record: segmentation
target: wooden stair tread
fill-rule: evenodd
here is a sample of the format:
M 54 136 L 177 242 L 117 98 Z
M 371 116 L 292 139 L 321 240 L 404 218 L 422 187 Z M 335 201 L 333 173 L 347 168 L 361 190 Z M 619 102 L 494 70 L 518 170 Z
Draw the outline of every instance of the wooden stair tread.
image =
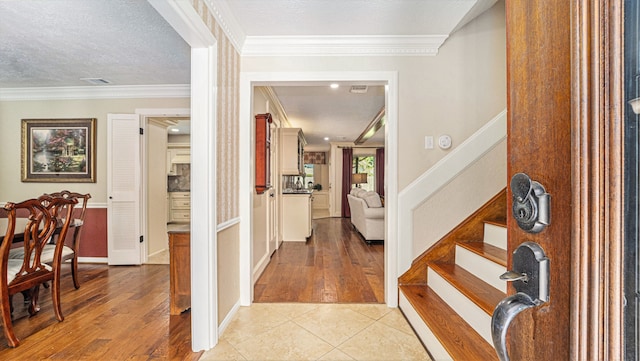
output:
M 451 356 L 455 360 L 475 361 L 498 360 L 497 355 L 493 347 L 488 343 L 474 330 L 452 309 L 432 290 L 428 286 L 414 285 L 404 285 L 399 287 L 401 291 L 431 331 Z
M 441 263 L 430 263 L 429 266 L 431 268 L 469 299 L 477 305 L 488 314 L 491 315 L 496 306 L 502 299 L 506 297 L 506 294 L 490 285 L 458 265 Z
M 459 242 L 456 244 L 468 250 L 505 267 L 507 266 L 507 251 L 498 247 L 479 241 L 475 241 L 471 242 Z
M 502 219 L 504 220 L 486 220 L 483 222 L 489 224 L 494 225 L 500 227 L 507 228 L 506 219 Z

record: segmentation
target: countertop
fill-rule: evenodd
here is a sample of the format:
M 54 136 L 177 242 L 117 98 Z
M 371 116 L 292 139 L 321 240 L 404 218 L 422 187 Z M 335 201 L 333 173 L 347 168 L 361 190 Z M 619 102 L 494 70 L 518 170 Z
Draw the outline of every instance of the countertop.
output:
M 296 190 L 294 189 L 284 189 L 282 192 L 282 194 L 292 195 L 290 194 L 296 195 L 300 194 L 301 195 L 309 195 L 313 193 L 313 190 L 305 189 Z
M 167 232 L 168 234 L 177 233 L 190 233 L 190 223 L 169 223 L 171 224 L 167 224 Z

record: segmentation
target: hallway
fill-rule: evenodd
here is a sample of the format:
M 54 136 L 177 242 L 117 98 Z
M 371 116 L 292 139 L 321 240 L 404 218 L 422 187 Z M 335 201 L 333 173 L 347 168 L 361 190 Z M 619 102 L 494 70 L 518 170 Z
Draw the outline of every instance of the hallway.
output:
M 313 233 L 307 242 L 284 242 L 278 250 L 273 254 L 270 262 L 254 286 L 254 302 L 300 302 L 323 303 L 384 303 L 384 242 L 374 242 L 370 245 L 366 244 L 353 228 L 348 218 L 325 218 L 313 220 Z

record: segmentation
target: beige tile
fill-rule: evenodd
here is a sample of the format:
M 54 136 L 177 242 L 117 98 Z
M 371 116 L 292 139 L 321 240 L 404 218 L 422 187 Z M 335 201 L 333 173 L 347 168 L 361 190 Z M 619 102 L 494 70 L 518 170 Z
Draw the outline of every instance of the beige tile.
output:
M 251 338 L 234 346 L 247 360 L 294 360 L 298 361 L 309 360 L 316 360 L 333 349 L 331 345 L 311 333 L 293 322 L 289 321 L 261 334 Z
M 392 309 L 391 311 L 381 318 L 380 318 L 378 322 L 394 328 L 398 330 L 411 335 L 415 335 L 415 333 L 402 313 L 399 309 Z
M 215 347 L 207 351 L 200 357 L 199 361 L 244 361 L 246 360 L 232 345 L 225 341 L 220 341 Z
M 384 316 L 393 310 L 384 304 L 347 304 L 343 305 L 350 309 L 360 313 L 373 319 L 377 320 Z
M 263 333 L 286 322 L 291 318 L 281 313 L 274 312 L 268 307 L 262 306 L 262 304 L 254 304 L 250 307 L 240 307 L 233 319 L 221 335 L 221 339 L 227 341 L 234 346 L 239 343 Z
M 362 330 L 374 323 L 374 320 L 343 305 L 322 305 L 316 309 L 294 319 L 293 321 L 334 346 L 338 346 Z
M 353 358 L 348 355 L 337 349 L 333 349 L 333 350 L 323 356 L 318 360 L 320 361 L 355 361 Z
M 429 356 L 415 335 L 410 335 L 379 322 L 371 326 L 356 335 L 337 348 L 356 360 L 365 361 L 383 360 L 388 361 L 419 361 L 430 360 Z

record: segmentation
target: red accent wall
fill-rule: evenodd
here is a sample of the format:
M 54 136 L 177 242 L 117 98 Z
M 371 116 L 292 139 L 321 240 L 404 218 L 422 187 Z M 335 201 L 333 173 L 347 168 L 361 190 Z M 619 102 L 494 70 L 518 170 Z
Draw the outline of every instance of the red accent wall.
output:
M 107 208 L 87 208 L 82 233 L 79 253 L 79 257 L 107 257 L 108 253 L 107 240 Z

